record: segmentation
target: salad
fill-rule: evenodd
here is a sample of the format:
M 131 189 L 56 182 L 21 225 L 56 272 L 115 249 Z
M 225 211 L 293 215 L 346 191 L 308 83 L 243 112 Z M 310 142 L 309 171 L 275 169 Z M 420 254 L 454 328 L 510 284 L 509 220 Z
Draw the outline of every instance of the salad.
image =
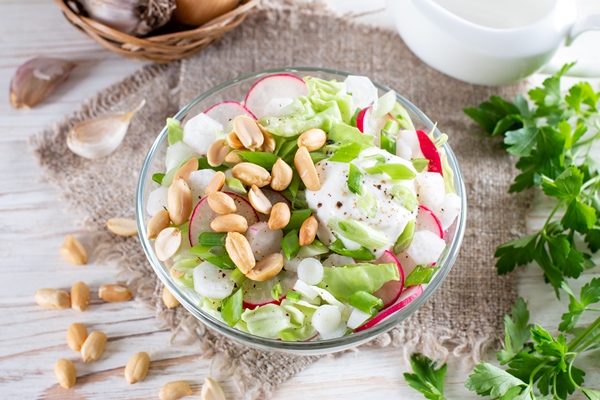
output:
M 250 89 L 243 102 L 224 101 L 189 119 L 182 128 L 179 120 L 167 119 L 168 139 L 164 172 L 152 175 L 158 186 L 149 194 L 146 210 L 150 217 L 147 236 L 154 241 L 156 256 L 168 266 L 174 283 L 197 293 L 199 307 L 216 319 L 236 329 L 265 338 L 296 341 L 333 339 L 373 327 L 417 298 L 438 270 L 436 264 L 447 247 L 445 236 L 461 211 L 461 200 L 455 191 L 453 174 L 442 146 L 448 137 L 415 129 L 407 111 L 399 104 L 393 90 L 378 98 L 378 90 L 366 76 L 348 76 L 342 83 L 307 76 L 302 79 L 290 74 L 276 74 L 263 77 Z

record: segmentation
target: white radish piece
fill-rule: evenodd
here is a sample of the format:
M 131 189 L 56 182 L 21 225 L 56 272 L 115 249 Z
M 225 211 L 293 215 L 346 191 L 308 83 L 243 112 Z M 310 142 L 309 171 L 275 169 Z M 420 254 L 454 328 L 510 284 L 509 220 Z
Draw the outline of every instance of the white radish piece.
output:
M 233 129 L 233 122 L 234 118 L 241 115 L 248 116 L 256 120 L 256 117 L 240 103 L 235 101 L 223 101 L 225 102 L 217 103 L 205 111 L 204 114 L 222 125 L 223 129 L 223 133 L 230 133 Z
M 199 154 L 205 156 L 211 144 L 216 141 L 219 134 L 223 132 L 223 125 L 202 112 L 188 121 L 185 125 L 183 129 L 184 132 L 183 141 Z
M 321 305 L 314 313 L 312 319 L 312 325 L 321 335 L 331 333 L 335 331 L 339 327 L 341 320 L 341 314 L 338 308 L 334 306 L 330 305 Z
M 279 304 L 282 299 L 286 296 L 283 294 L 279 300 L 275 300 L 271 295 L 271 291 L 276 284 L 280 282 L 278 275 L 268 280 L 260 282 L 251 280 L 249 279 L 244 281 L 242 285 L 243 295 L 243 307 L 251 310 L 257 307 L 269 304 Z
M 193 157 L 197 156 L 197 153 L 189 146 L 183 142 L 180 141 L 168 147 L 166 152 L 165 161 L 166 171 L 170 171 L 170 170 L 179 166 Z
M 413 151 L 410 145 L 406 140 L 402 139 L 397 139 L 396 142 L 396 155 L 406 160 L 411 160 L 412 158 L 412 153 Z
M 359 332 L 367 329 L 372 327 L 376 325 L 390 316 L 400 311 L 407 306 L 419 296 L 423 293 L 423 289 L 422 285 L 418 285 L 412 287 L 406 288 L 401 295 L 397 303 L 386 309 L 382 311 L 373 318 L 366 323 L 355 330 L 355 332 Z
M 205 169 L 201 170 L 193 171 L 189 176 L 187 183 L 191 190 L 193 203 L 194 205 L 204 196 L 204 192 L 206 188 L 216 172 L 210 169 Z
M 292 272 L 293 273 L 297 272 L 299 264 L 304 259 L 300 257 L 296 257 L 289 260 L 285 257 L 285 254 L 282 249 L 281 253 L 284 257 L 284 265 L 283 269 L 286 271 Z
M 147 211 L 150 216 L 154 216 L 160 211 L 167 207 L 168 188 L 162 186 L 149 193 L 146 208 Z
M 313 258 L 305 258 L 299 263 L 298 268 L 298 278 L 304 282 L 309 285 L 316 285 L 322 281 L 324 273 L 323 265 L 317 259 Z
M 344 321 L 340 321 L 340 322 L 337 328 L 333 331 L 329 333 L 321 333 L 320 335 L 322 340 L 327 340 L 332 339 L 339 338 L 345 335 L 348 329 L 346 324 Z
M 264 116 L 271 116 L 280 117 L 283 109 L 294 101 L 288 97 L 284 98 L 274 98 L 269 101 L 265 106 L 263 112 Z
M 396 138 L 397 140 L 397 144 L 396 149 L 397 155 L 406 159 L 422 158 L 424 157 L 421 151 L 420 147 L 420 143 L 417 134 L 415 130 L 400 130 Z M 410 157 L 408 158 L 404 157 L 409 151 L 403 147 L 407 146 L 410 151 Z M 399 151 L 398 141 L 402 143 L 401 151 L 402 155 Z
M 356 308 L 353 308 L 352 313 L 351 313 L 346 325 L 349 327 L 347 328 L 355 329 L 359 327 L 360 326 L 371 317 L 371 314 L 366 313 Z
M 198 244 L 198 238 L 201 233 L 206 232 L 213 232 L 213 230 L 210 226 L 210 222 L 220 214 L 215 213 L 210 207 L 207 202 L 208 195 L 200 200 L 194 209 L 190 218 L 189 233 L 189 241 L 192 246 Z M 236 207 L 236 213 L 242 216 L 246 219 L 249 226 L 258 222 L 258 216 L 248 201 L 242 197 L 234 193 L 226 192 L 234 200 Z
M 441 224 L 439 220 L 431 210 L 424 206 L 420 204 L 416 220 L 415 231 L 419 231 L 426 230 L 431 232 L 443 239 L 444 237 L 444 231 Z
M 346 92 L 352 95 L 352 99 L 353 107 L 362 109 L 372 105 L 377 99 L 378 93 L 377 89 L 369 78 L 364 76 L 359 76 L 349 75 L 344 82 L 346 86 Z
M 293 287 L 293 290 L 300 293 L 302 295 L 310 300 L 314 300 L 319 294 L 312 286 L 308 285 L 302 281 L 298 279 Z
M 282 230 L 271 230 L 268 226 L 267 222 L 261 221 L 254 224 L 250 225 L 245 235 L 253 251 L 256 260 L 259 261 L 263 258 L 271 254 L 280 252 L 282 248 L 281 244 L 283 240 L 283 234 Z
M 308 92 L 305 81 L 291 74 L 275 74 L 263 78 L 254 84 L 247 94 L 243 105 L 249 110 L 259 119 L 266 116 L 264 113 L 266 105 L 274 98 L 290 98 L 293 100 L 301 96 L 306 96 Z
M 410 256 L 417 265 L 431 265 L 437 262 L 441 254 L 446 246 L 446 242 L 434 233 L 425 230 L 423 231 L 415 232 L 412 242 L 408 249 L 406 250 L 408 255 Z
M 407 277 L 413 272 L 417 265 L 414 261 L 408 254 L 406 250 L 396 255 L 396 257 L 402 266 L 402 268 L 404 272 L 404 276 Z
M 441 174 L 433 172 L 421 172 L 415 179 L 417 190 L 419 203 L 431 210 L 438 210 L 442 205 L 445 195 L 445 189 L 444 180 Z
M 355 264 L 355 261 L 351 257 L 339 255 L 340 254 L 332 254 L 323 262 L 323 266 L 326 267 L 339 267 L 345 265 Z
M 372 135 L 376 138 L 374 142 L 378 147 L 380 140 L 380 133 L 383 128 L 388 120 L 393 119 L 388 113 L 378 119 L 373 116 L 372 106 L 367 108 L 362 110 L 357 116 L 357 127 L 362 133 Z
M 437 214 L 443 230 L 445 231 L 451 226 L 461 210 L 461 198 L 454 193 L 450 193 L 445 196 L 441 207 Z
M 193 272 L 194 290 L 201 295 L 213 299 L 224 299 L 232 293 L 236 283 L 230 279 L 231 270 L 225 270 L 205 261 L 196 267 Z

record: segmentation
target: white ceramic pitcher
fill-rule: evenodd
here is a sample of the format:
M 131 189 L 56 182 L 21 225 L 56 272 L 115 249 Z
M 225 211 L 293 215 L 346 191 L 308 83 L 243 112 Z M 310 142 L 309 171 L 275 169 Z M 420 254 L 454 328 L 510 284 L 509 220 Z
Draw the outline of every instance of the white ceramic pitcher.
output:
M 568 45 L 582 32 L 593 29 L 600 29 L 600 14 L 592 14 L 578 20 L 575 0 L 387 0 L 388 8 L 392 11 L 398 31 L 409 48 L 421 59 L 434 68 L 450 76 L 471 83 L 486 85 L 500 85 L 515 82 L 534 73 L 549 63 L 557 50 L 564 44 Z M 600 62 L 587 67 L 586 76 L 600 76 Z

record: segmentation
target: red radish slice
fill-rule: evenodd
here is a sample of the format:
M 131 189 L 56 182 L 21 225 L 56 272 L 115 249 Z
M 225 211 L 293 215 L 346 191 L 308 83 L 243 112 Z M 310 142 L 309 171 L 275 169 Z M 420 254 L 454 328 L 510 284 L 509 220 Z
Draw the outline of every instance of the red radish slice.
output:
M 373 295 L 383 300 L 383 309 L 388 308 L 396 302 L 400 296 L 404 287 L 404 282 L 405 278 L 402 266 L 398 260 L 390 251 L 386 250 L 383 255 L 378 258 L 374 263 L 376 264 L 391 263 L 396 263 L 397 267 L 398 267 L 400 279 L 397 281 L 390 281 L 386 283 L 373 294 Z
M 234 118 L 240 115 L 244 115 L 256 119 L 253 113 L 251 112 L 239 102 L 233 101 L 223 101 L 225 102 L 218 103 L 207 109 L 204 113 L 205 114 L 223 125 L 224 133 L 228 133 L 232 131 Z
M 380 131 L 384 128 L 386 122 L 393 118 L 388 114 L 387 114 L 380 118 L 372 118 L 372 107 L 370 106 L 360 111 L 357 117 L 356 123 L 358 128 L 362 133 L 372 135 L 378 139 L 375 141 L 379 142 Z
M 434 233 L 443 239 L 444 237 L 444 231 L 440 221 L 430 209 L 420 204 L 418 212 L 416 219 L 415 231 L 427 230 Z
M 243 307 L 252 310 L 258 307 L 270 304 L 275 304 L 279 305 L 281 301 L 285 298 L 285 293 L 281 296 L 279 300 L 274 300 L 271 295 L 271 291 L 276 284 L 280 282 L 280 280 L 277 276 L 266 281 L 260 282 L 249 280 L 244 281 L 242 285 L 243 295 Z
M 416 132 L 419 140 L 421 152 L 422 152 L 425 158 L 429 160 L 427 171 L 430 172 L 435 172 L 439 173 L 443 175 L 442 165 L 439 153 L 435 145 L 426 133 L 418 129 Z
M 364 324 L 356 329 L 355 328 L 355 332 L 359 332 L 371 328 L 390 316 L 401 310 L 409 304 L 415 299 L 423 293 L 423 289 L 422 285 L 419 285 L 407 288 L 402 292 L 402 293 L 398 302 L 390 307 L 378 313 L 375 317 L 368 321 Z
M 244 103 L 245 107 L 258 118 L 264 117 L 264 110 L 269 101 L 274 98 L 290 98 L 295 99 L 301 96 L 307 95 L 308 91 L 305 83 L 302 79 L 290 74 L 275 74 L 263 78 L 254 84 L 246 96 Z
M 210 226 L 213 219 L 220 215 L 212 210 L 208 204 L 207 200 L 207 196 L 206 196 L 200 200 L 194 209 L 190 220 L 189 233 L 188 233 L 190 244 L 194 247 L 198 242 L 198 238 L 201 233 L 206 232 L 214 232 Z M 228 192 L 224 192 L 234 199 L 237 209 L 236 214 L 242 215 L 248 222 L 249 226 L 258 222 L 258 216 L 256 212 L 249 202 L 244 198 L 236 194 Z

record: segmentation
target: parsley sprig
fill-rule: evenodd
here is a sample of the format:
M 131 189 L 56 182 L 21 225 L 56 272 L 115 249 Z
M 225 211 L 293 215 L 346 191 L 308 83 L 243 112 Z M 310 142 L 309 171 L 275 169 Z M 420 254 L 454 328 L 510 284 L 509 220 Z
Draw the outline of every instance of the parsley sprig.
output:
M 485 362 L 477 365 L 465 384 L 466 388 L 482 396 L 488 396 L 494 399 L 511 400 L 539 399 L 543 398 L 564 399 L 578 390 L 590 399 L 596 400 L 600 399 L 600 391 L 583 387 L 585 372 L 574 365 L 578 355 L 600 348 L 600 316 L 591 324 L 584 328 L 574 326 L 581 315 L 587 312 L 600 313 L 600 308 L 588 307 L 600 301 L 600 278 L 594 278 L 582 288 L 578 298 L 569 290 L 570 299 L 569 312 L 564 314 L 559 329 L 562 332 L 555 336 L 539 325 L 529 324 L 529 313 L 525 301 L 520 298 L 512 308 L 512 318 L 505 315 L 505 331 L 504 348 L 495 355 L 501 367 Z M 436 369 L 436 364 L 420 354 L 412 354 L 411 361 L 414 373 L 404 375 L 409 384 L 429 399 L 443 400 L 443 384 L 446 364 Z
M 578 278 L 584 270 L 594 266 L 589 252 L 577 248 L 575 241 L 576 235 L 582 235 L 590 252 L 595 254 L 600 248 L 600 165 L 589 156 L 595 142 L 600 141 L 600 114 L 598 110 L 599 92 L 595 92 L 588 82 L 580 82 L 571 87 L 564 97 L 561 92 L 560 85 L 561 76 L 574 64 L 567 64 L 557 74 L 546 79 L 542 86 L 528 91 L 529 101 L 519 94 L 510 102 L 496 96 L 474 108 L 463 110 L 493 136 L 504 135 L 504 144 L 508 152 L 519 157 L 516 167 L 521 171 L 510 187 L 509 192 L 519 192 L 535 186 L 540 187 L 546 195 L 555 199 L 555 206 L 541 230 L 530 235 L 501 245 L 494 254 L 498 259 L 496 266 L 499 274 L 505 274 L 520 266 L 535 262 L 544 272 L 545 279 L 553 286 L 558 297 L 560 288 L 565 285 L 565 278 Z M 555 218 L 562 213 L 561 219 Z

